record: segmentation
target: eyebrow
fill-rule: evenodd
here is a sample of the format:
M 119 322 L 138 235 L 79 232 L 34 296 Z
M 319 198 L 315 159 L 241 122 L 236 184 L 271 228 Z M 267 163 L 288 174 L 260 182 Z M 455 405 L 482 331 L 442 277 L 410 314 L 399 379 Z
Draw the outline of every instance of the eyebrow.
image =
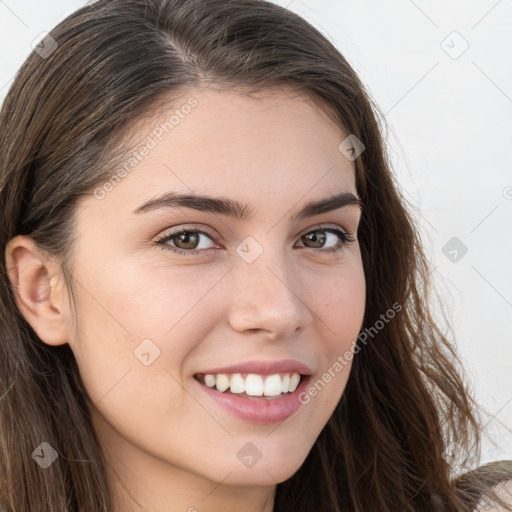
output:
M 153 198 L 144 203 L 133 211 L 134 214 L 141 214 L 167 207 L 174 208 L 184 207 L 206 212 L 212 212 L 242 220 L 249 220 L 252 216 L 254 212 L 249 206 L 233 199 L 221 197 L 212 197 L 194 194 L 184 194 L 172 192 L 167 192 L 159 196 Z M 291 217 L 292 221 L 299 220 L 338 209 L 344 207 L 354 205 L 362 209 L 362 203 L 360 198 L 350 192 L 343 191 L 335 195 L 325 198 L 308 202 L 301 210 Z

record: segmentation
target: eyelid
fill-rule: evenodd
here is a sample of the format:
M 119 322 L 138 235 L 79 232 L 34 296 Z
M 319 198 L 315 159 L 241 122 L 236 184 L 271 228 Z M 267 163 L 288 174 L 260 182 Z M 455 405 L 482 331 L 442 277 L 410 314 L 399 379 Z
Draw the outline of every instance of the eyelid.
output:
M 174 228 L 170 228 L 170 230 L 166 232 L 162 235 L 159 235 L 155 241 L 158 242 L 172 236 L 176 236 L 182 232 L 187 232 L 191 231 L 201 233 L 208 235 L 211 239 L 217 243 L 217 236 L 211 229 L 204 227 L 196 225 L 188 225 L 184 226 L 183 224 L 178 227 Z
M 202 227 L 191 225 L 181 225 L 177 228 L 170 228 L 170 230 L 157 238 L 154 242 L 162 248 L 166 248 L 166 241 L 178 235 L 183 232 L 194 232 L 208 236 L 216 244 L 220 245 L 217 240 L 217 236 L 210 228 Z M 300 232 L 295 238 L 299 238 L 311 232 L 318 231 L 323 229 L 328 230 L 330 229 L 335 231 L 342 232 L 345 236 L 346 240 L 340 240 L 341 247 L 357 240 L 357 229 L 352 231 L 338 224 L 328 223 L 320 223 L 312 226 Z M 177 253 L 195 255 L 209 251 L 213 249 L 192 249 L 188 250 L 180 249 L 169 245 L 168 250 Z M 305 247 L 313 251 L 328 253 L 331 249 L 313 249 Z
M 209 228 L 197 225 L 191 224 L 193 225 L 181 225 L 176 228 L 171 228 L 166 232 L 162 235 L 159 235 L 155 241 L 160 241 L 172 235 L 176 235 L 184 231 L 186 232 L 191 231 L 203 232 L 209 236 L 217 243 L 217 235 Z M 353 232 L 343 226 L 338 224 L 328 223 L 319 223 L 321 224 L 314 225 L 300 232 L 297 236 L 301 236 L 315 230 L 319 230 L 323 228 L 328 228 L 341 229 L 348 235 L 354 235 L 355 237 L 355 232 Z

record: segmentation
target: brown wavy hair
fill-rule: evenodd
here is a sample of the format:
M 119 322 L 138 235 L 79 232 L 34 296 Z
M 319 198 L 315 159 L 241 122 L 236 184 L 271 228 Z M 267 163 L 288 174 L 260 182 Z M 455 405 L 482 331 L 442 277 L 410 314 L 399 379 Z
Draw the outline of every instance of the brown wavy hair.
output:
M 60 257 L 71 297 L 73 293 L 72 253 L 77 199 L 105 183 L 121 160 L 126 137 L 135 120 L 193 87 L 242 88 L 257 91 L 286 86 L 309 96 L 345 131 L 363 141 L 366 150 L 355 160 L 356 188 L 364 206 L 358 233 L 367 286 L 367 299 L 362 330 L 368 329 L 396 302 L 403 308 L 356 355 L 343 397 L 302 465 L 292 477 L 277 485 L 274 512 L 369 512 L 472 511 L 482 495 L 496 497 L 491 489 L 498 481 L 512 479 L 512 461 L 501 461 L 454 478 L 450 465 L 479 461 L 481 422 L 453 344 L 432 315 L 431 271 L 413 217 L 393 177 L 383 138 L 384 117 L 345 58 L 318 30 L 294 13 L 264 0 L 101 0 L 75 12 L 49 33 L 58 47 L 44 46 L 49 54 L 34 51 L 23 64 L 2 106 L 0 125 L 0 245 L 4 251 L 9 240 L 18 235 L 29 235 L 43 252 Z M 51 347 L 42 342 L 16 306 L 15 288 L 1 259 L 0 405 L 0 504 L 6 512 L 63 511 L 111 512 L 114 505 L 102 451 L 92 425 L 77 364 L 69 345 Z M 41 471 L 30 454 L 44 439 L 61 455 L 46 471 Z

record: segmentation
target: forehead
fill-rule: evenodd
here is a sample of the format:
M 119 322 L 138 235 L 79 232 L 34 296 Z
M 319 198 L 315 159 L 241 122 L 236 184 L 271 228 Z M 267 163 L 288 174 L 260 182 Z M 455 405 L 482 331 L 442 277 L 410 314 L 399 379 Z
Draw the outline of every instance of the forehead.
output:
M 292 90 L 269 90 L 250 95 L 238 90 L 218 91 L 207 89 L 192 89 L 170 102 L 162 103 L 151 115 L 134 122 L 129 131 L 129 150 L 118 169 L 124 165 L 123 179 L 113 180 L 101 207 L 115 206 L 116 210 L 128 214 L 146 199 L 167 191 L 220 195 L 253 204 L 256 209 L 266 202 L 296 203 L 303 196 L 305 201 L 326 196 L 326 193 L 342 190 L 355 192 L 354 164 L 339 151 L 338 146 L 346 136 L 341 127 L 336 124 L 315 101 Z

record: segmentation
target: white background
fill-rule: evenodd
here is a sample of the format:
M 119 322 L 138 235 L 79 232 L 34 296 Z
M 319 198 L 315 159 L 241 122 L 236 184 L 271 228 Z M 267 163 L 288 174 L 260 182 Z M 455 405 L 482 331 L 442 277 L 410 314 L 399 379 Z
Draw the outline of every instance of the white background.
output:
M 382 2 L 363 0 L 275 0 L 279 4 L 300 14 L 323 32 L 343 54 L 359 75 L 384 114 L 389 128 L 387 139 L 397 177 L 421 227 L 427 252 L 435 268 L 434 272 L 474 394 L 482 405 L 489 435 L 485 442 L 481 463 L 499 459 L 512 459 L 512 165 L 512 0 L 487 0 L 478 2 L 401 0 Z M 18 68 L 31 50 L 31 44 L 69 13 L 85 4 L 85 0 L 0 0 L 0 102 L 4 98 Z M 443 248 L 454 236 L 468 248 L 465 255 L 454 247 Z

